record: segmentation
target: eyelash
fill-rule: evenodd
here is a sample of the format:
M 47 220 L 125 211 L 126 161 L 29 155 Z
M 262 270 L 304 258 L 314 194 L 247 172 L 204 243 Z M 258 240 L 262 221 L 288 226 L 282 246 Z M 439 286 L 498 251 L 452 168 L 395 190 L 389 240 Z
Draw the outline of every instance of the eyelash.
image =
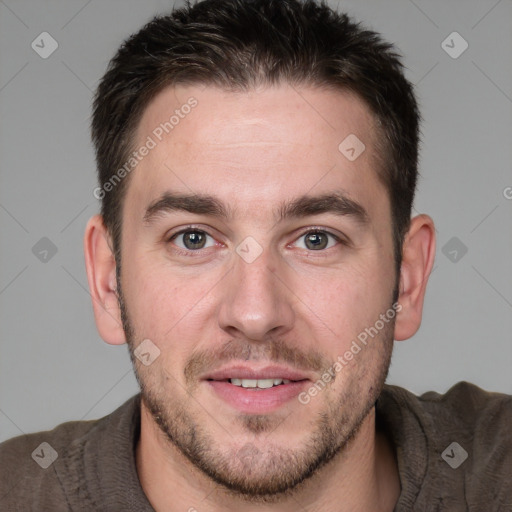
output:
M 344 245 L 348 245 L 348 242 L 337 235 L 326 229 L 318 227 L 314 227 L 305 231 L 296 238 L 295 241 L 309 234 L 322 233 L 332 237 L 340 244 Z M 205 230 L 195 226 L 191 225 L 173 234 L 165 240 L 168 244 L 179 236 L 190 231 L 195 231 L 203 233 L 213 238 L 213 236 Z M 173 250 L 176 254 L 188 257 L 194 257 L 194 253 L 201 253 L 203 249 L 193 250 L 184 250 L 178 247 L 174 247 Z M 310 252 L 324 252 L 328 249 L 324 249 L 319 251 L 307 251 Z

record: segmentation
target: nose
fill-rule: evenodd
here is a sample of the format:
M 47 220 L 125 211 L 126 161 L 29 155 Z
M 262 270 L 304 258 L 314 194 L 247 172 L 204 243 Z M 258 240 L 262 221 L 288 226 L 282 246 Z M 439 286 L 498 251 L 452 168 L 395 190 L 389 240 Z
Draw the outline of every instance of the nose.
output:
M 242 337 L 255 341 L 267 340 L 270 335 L 281 335 L 290 330 L 294 324 L 293 293 L 286 281 L 286 263 L 279 261 L 279 256 L 270 254 L 267 248 L 258 258 L 249 263 L 236 255 L 233 269 L 227 275 L 223 281 L 221 291 L 222 295 L 221 302 L 218 312 L 218 320 L 220 327 L 232 336 Z

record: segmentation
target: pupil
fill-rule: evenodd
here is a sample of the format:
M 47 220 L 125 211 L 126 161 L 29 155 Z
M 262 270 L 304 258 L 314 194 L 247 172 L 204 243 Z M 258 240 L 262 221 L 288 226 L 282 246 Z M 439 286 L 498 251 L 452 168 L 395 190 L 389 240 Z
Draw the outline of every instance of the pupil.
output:
M 306 245 L 310 248 L 316 249 L 320 248 L 324 248 L 326 245 L 326 236 L 320 233 L 311 233 L 307 238 Z
M 201 233 L 194 231 L 190 232 L 188 232 L 185 236 L 185 245 L 189 248 L 196 248 L 200 246 L 204 245 L 204 235 Z

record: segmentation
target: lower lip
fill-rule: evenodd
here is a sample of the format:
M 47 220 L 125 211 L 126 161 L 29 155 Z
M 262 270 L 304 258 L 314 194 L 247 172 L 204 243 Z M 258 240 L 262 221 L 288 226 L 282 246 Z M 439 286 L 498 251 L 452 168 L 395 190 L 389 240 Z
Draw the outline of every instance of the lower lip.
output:
M 303 380 L 280 385 L 265 389 L 245 388 L 234 385 L 226 381 L 205 381 L 217 395 L 231 406 L 242 412 L 250 414 L 261 414 L 273 412 L 286 403 L 297 397 L 300 393 L 307 385 L 308 380 Z

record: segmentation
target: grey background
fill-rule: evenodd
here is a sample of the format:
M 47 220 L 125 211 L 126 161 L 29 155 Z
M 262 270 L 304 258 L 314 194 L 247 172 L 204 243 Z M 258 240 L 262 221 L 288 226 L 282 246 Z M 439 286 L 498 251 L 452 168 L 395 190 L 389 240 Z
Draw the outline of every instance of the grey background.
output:
M 0 0 L 0 220 L 1 230 L 0 259 L 0 441 L 25 432 L 48 429 L 66 420 L 97 418 L 109 413 L 138 390 L 126 346 L 116 347 L 105 344 L 96 332 L 84 266 L 82 242 L 85 223 L 99 208 L 92 191 L 96 185 L 93 151 L 88 137 L 91 95 L 109 60 L 122 40 L 156 14 L 168 11 L 173 2 L 116 0 L 48 1 Z M 420 393 L 431 389 L 443 392 L 457 381 L 468 380 L 490 390 L 512 393 L 512 201 L 503 194 L 512 186 L 512 0 L 373 1 L 332 2 L 397 44 L 404 55 L 408 78 L 415 83 L 424 118 L 420 184 L 415 209 L 430 214 L 436 222 L 438 243 L 436 262 L 427 293 L 422 328 L 414 338 L 397 344 L 388 381 Z M 43 60 L 31 47 L 31 42 L 46 30 L 60 45 L 51 56 Z M 446 53 L 440 44 L 455 30 L 470 44 L 467 50 L 455 60 Z M 44 263 L 34 255 L 45 248 L 43 237 L 50 239 L 58 251 Z

